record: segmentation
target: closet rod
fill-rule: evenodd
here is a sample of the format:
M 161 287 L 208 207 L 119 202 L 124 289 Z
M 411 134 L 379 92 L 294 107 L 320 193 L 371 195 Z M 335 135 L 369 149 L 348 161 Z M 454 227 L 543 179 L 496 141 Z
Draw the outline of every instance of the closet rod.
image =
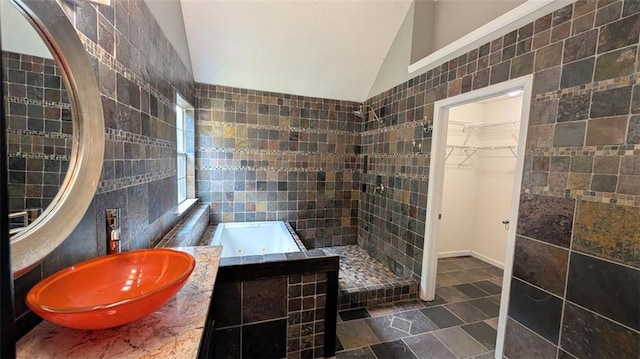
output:
M 501 121 L 486 123 L 480 123 L 461 121 L 449 121 L 449 124 L 460 125 L 467 127 L 487 127 L 498 126 L 503 125 L 514 124 L 514 125 L 520 121 L 519 119 L 515 119 L 517 120 Z

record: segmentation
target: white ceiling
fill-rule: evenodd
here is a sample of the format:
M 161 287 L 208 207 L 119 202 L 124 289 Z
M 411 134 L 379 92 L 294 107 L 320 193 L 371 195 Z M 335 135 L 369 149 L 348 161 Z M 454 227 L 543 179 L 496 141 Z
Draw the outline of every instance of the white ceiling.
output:
M 249 0 L 245 1 L 219 0 L 180 0 L 195 81 L 204 83 L 316 97 L 358 101 L 365 100 L 392 43 L 411 5 L 412 0 Z

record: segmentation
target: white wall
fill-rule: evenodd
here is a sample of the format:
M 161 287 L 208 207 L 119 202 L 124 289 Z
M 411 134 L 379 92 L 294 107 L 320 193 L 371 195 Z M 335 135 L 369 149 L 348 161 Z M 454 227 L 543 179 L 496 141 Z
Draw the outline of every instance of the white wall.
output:
M 509 220 L 515 163 L 515 157 L 509 149 L 479 150 L 462 165 L 458 166 L 467 156 L 464 150 L 456 150 L 452 152 L 445 167 L 442 210 L 443 217 L 440 224 L 440 233 L 438 248 L 441 257 L 456 255 L 472 255 L 496 265 L 503 265 L 506 251 L 507 231 L 501 222 L 505 219 Z M 453 108 L 449 112 L 449 121 L 458 121 L 482 123 L 491 123 L 519 120 L 523 97 L 512 98 L 503 96 L 500 100 L 486 100 L 481 103 L 470 104 Z M 466 144 L 474 146 L 496 146 L 517 144 L 518 126 L 508 125 L 477 128 Z M 450 124 L 447 144 L 461 145 L 470 129 L 463 131 L 463 126 Z

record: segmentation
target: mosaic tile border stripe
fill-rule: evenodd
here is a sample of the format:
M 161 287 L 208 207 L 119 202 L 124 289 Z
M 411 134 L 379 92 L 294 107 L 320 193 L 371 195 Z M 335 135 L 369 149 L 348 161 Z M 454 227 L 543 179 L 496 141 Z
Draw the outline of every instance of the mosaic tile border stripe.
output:
M 362 133 L 357 131 L 339 130 L 329 129 L 313 128 L 293 126 L 282 126 L 268 125 L 245 123 L 228 122 L 220 121 L 215 121 L 198 119 L 196 122 L 197 125 L 216 125 L 221 126 L 242 127 L 246 127 L 247 129 L 266 130 L 273 130 L 280 131 L 285 130 L 289 131 L 319 134 L 330 134 L 352 136 L 356 136 Z
M 27 98 L 11 96 L 5 96 L 4 98 L 11 103 L 17 103 L 29 105 L 34 105 L 46 107 L 65 109 L 71 109 L 71 104 L 63 102 L 53 102 L 42 100 L 31 99 Z
M 101 194 L 112 191 L 152 182 L 175 176 L 176 176 L 176 170 L 171 171 L 166 171 L 133 176 L 107 180 L 101 180 L 96 191 L 96 194 Z
M 152 146 L 170 149 L 176 149 L 176 143 L 170 141 L 164 140 L 158 138 L 154 138 L 121 130 L 110 128 L 105 128 L 105 139 L 108 140 L 120 142 L 124 142 L 143 145 Z
M 590 94 L 590 93 L 637 85 L 640 84 L 640 75 L 636 73 L 631 75 L 600 81 L 558 90 L 546 92 L 538 94 L 533 97 L 533 101 L 543 101 L 559 99 L 571 96 Z

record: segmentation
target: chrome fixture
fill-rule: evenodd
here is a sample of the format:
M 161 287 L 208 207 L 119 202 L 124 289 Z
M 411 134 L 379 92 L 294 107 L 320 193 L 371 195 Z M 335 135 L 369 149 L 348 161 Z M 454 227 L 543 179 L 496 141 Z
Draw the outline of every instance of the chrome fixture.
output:
M 385 188 L 383 184 L 381 183 L 379 183 L 375 188 L 375 192 L 379 193 L 380 194 L 384 193 Z
M 373 118 L 380 124 L 382 125 L 383 124 L 383 120 L 378 117 L 374 109 L 369 105 L 366 106 L 360 105 L 358 110 L 352 112 L 359 118 L 368 119 L 367 115 L 369 111 L 373 114 Z
M 107 243 L 107 254 L 115 254 L 121 252 L 120 229 L 120 208 L 114 209 L 106 209 L 106 217 L 107 237 L 106 235 Z

